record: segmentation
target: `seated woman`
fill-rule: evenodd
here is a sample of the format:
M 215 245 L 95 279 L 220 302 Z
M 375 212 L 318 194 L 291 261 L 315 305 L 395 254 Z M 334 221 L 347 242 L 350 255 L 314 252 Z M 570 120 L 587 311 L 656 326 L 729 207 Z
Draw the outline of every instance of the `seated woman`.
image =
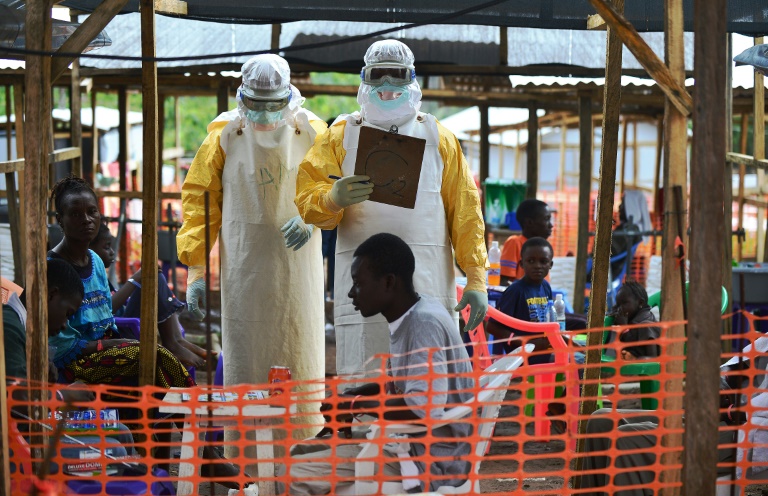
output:
M 648 304 L 648 296 L 644 287 L 635 281 L 626 281 L 619 290 L 616 297 L 616 304 L 613 310 L 614 325 L 632 325 L 657 322 Z M 654 358 L 660 356 L 660 346 L 648 342 L 658 340 L 660 336 L 660 327 L 651 325 L 644 327 L 635 327 L 624 330 L 619 337 L 620 342 L 624 343 L 647 342 L 644 344 L 626 347 L 621 350 L 621 355 L 624 360 L 636 360 L 642 358 Z
M 105 269 L 101 259 L 88 247 L 98 233 L 100 217 L 96 195 L 89 185 L 81 178 L 69 177 L 58 182 L 53 189 L 51 198 L 55 208 L 57 220 L 64 234 L 62 241 L 48 253 L 49 259 L 63 259 L 73 266 L 82 280 L 85 288 L 85 295 L 82 306 L 69 319 L 66 329 L 50 339 L 50 344 L 57 347 L 54 362 L 67 382 L 103 383 L 125 385 L 137 385 L 139 369 L 139 341 L 117 338 L 117 331 L 112 313 L 111 295 Z M 157 356 L 156 385 L 167 388 L 174 387 L 188 387 L 196 384 L 180 361 L 166 348 L 158 345 Z
M 185 366 L 202 367 L 205 363 L 206 351 L 186 340 L 182 335 L 178 315 L 186 306 L 179 300 L 169 288 L 163 273 L 158 274 L 158 329 L 163 346 L 173 353 Z M 112 295 L 112 306 L 113 314 L 125 317 L 140 318 L 141 284 L 141 270 L 138 270 L 119 290 L 115 290 L 108 281 Z M 106 224 L 101 223 L 96 238 L 90 243 L 90 249 L 98 255 L 107 270 L 115 261 L 114 238 Z

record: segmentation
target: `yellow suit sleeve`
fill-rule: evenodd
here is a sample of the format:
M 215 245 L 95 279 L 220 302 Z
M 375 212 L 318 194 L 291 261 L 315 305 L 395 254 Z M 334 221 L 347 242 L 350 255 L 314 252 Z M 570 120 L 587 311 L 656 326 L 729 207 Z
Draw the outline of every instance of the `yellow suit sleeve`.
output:
M 205 217 L 204 194 L 209 191 L 209 225 L 212 245 L 216 241 L 222 221 L 222 176 L 226 155 L 220 145 L 220 136 L 227 121 L 215 121 L 208 126 L 209 133 L 194 158 L 182 188 L 183 225 L 177 235 L 177 250 L 180 262 L 189 266 L 204 265 L 208 255 L 205 251 Z
M 485 243 L 485 228 L 478 191 L 467 162 L 463 155 L 458 139 L 438 122 L 439 138 L 439 150 L 444 164 L 441 193 L 451 240 L 458 264 L 467 275 L 467 285 L 465 289 L 486 292 L 486 273 L 488 265 Z
M 330 175 L 342 176 L 341 166 L 346 155 L 343 145 L 343 138 L 346 121 L 341 120 L 326 131 L 316 137 L 315 142 L 300 165 L 297 177 L 297 186 L 295 203 L 304 222 L 328 230 L 335 228 L 341 220 L 343 215 L 343 209 L 339 209 L 330 199 L 330 193 L 334 180 L 329 178 Z

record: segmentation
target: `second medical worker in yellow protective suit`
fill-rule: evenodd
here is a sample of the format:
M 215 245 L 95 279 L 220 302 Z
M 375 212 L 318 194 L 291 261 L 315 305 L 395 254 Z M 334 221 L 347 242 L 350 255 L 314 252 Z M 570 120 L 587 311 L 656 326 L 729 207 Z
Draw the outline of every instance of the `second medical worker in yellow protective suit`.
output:
M 204 192 L 210 192 L 210 231 L 213 243 L 218 233 L 221 255 L 222 337 L 225 385 L 266 383 L 271 365 L 289 366 L 295 380 L 323 380 L 325 375 L 323 275 L 320 234 L 301 221 L 294 202 L 297 167 L 319 133 L 325 132 L 326 124 L 312 113 L 302 108 L 303 99 L 297 89 L 290 84 L 290 70 L 286 61 L 277 55 L 259 55 L 247 61 L 242 68 L 243 80 L 237 94 L 238 108 L 222 114 L 208 126 L 209 134 L 195 156 L 182 189 L 183 225 L 177 236 L 179 260 L 189 266 L 187 300 L 191 314 L 203 319 L 197 303 L 204 298 L 205 231 Z M 301 422 L 324 423 L 319 414 L 301 417 Z M 299 405 L 299 411 L 318 411 L 319 404 Z M 318 429 L 309 429 L 296 435 L 302 438 L 313 434 Z M 322 389 L 322 383 L 310 387 Z
M 371 45 L 365 55 L 357 101 L 362 111 L 339 117 L 327 132 L 318 139 L 301 164 L 297 184 L 296 204 L 304 221 L 324 229 L 338 228 L 336 259 L 334 312 L 337 350 L 337 374 L 357 374 L 378 365 L 366 363 L 375 353 L 389 353 L 389 328 L 383 317 L 363 318 L 346 295 L 352 286 L 351 265 L 353 254 L 358 245 L 374 234 L 385 232 L 394 234 L 406 241 L 414 252 L 416 263 L 414 282 L 416 291 L 438 298 L 452 313 L 456 304 L 453 247 L 458 263 L 467 275 L 468 283 L 458 309 L 470 304 L 471 314 L 466 330 L 472 329 L 480 323 L 487 310 L 486 270 L 487 258 L 484 240 L 484 226 L 477 189 L 457 139 L 430 114 L 420 113 L 421 91 L 415 75 L 413 54 L 406 45 L 396 40 L 382 40 Z M 398 133 L 426 140 L 415 209 L 408 209 L 367 201 L 373 187 L 368 176 L 354 176 L 360 126 L 369 126 L 387 131 L 396 125 Z M 343 176 L 339 181 L 328 176 Z

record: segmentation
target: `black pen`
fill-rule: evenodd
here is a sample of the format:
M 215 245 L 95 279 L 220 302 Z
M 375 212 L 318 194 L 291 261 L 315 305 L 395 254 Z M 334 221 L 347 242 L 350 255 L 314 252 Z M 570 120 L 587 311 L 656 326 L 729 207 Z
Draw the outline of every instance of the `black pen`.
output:
M 343 179 L 340 177 L 335 175 L 330 175 L 327 177 L 334 180 L 338 180 Z M 361 181 L 360 184 L 369 184 L 369 181 Z

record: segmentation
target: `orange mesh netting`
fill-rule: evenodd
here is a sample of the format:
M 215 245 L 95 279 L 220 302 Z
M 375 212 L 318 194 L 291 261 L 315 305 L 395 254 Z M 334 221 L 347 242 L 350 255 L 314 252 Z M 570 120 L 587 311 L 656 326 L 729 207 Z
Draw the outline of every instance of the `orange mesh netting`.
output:
M 666 465 L 662 455 L 682 452 L 682 446 L 666 446 L 663 438 L 676 432 L 665 426 L 665 419 L 683 414 L 681 410 L 666 410 L 664 399 L 680 397 L 683 393 L 668 393 L 671 383 L 686 376 L 669 374 L 666 366 L 684 358 L 668 355 L 670 323 L 661 323 L 661 357 L 643 363 L 649 376 L 629 375 L 638 363 L 620 360 L 592 365 L 603 371 L 601 400 L 608 409 L 590 417 L 592 427 L 607 420 L 621 428 L 578 435 L 577 430 L 580 377 L 573 353 L 585 350 L 575 333 L 564 333 L 566 348 L 558 343 L 554 355 L 567 355 L 566 363 L 531 366 L 514 356 L 501 360 L 491 355 L 496 371 L 485 372 L 479 368 L 480 349 L 488 343 L 474 344 L 472 386 L 464 391 L 470 399 L 461 404 L 445 404 L 438 383 L 457 379 L 435 373 L 436 363 L 420 369 L 397 371 L 396 375 L 417 374 L 406 379 L 427 381 L 427 394 L 405 400 L 450 418 L 431 415 L 415 422 L 381 420 L 394 410 L 381 401 L 405 397 L 395 392 L 368 397 L 342 397 L 335 393 L 363 380 L 375 383 L 384 391 L 390 379 L 383 368 L 370 379 L 329 378 L 312 384 L 289 382 L 280 385 L 285 393 L 262 398 L 254 391 L 270 391 L 269 385 L 254 385 L 217 389 L 201 387 L 170 391 L 154 388 L 91 387 L 98 399 L 76 407 L 100 410 L 118 407 L 121 422 L 131 429 L 134 443 L 121 446 L 136 456 L 115 460 L 104 455 L 104 448 L 116 448 L 101 420 L 64 420 L 64 434 L 78 440 L 87 434 L 88 453 L 73 460 L 62 458 L 60 450 L 50 461 L 57 468 L 48 479 L 56 485 L 56 495 L 71 492 L 70 485 L 97 484 L 95 493 L 130 494 L 108 484 L 142 484 L 147 494 L 160 492 L 159 482 L 173 484 L 181 494 L 208 494 L 210 479 L 200 473 L 200 464 L 223 461 L 203 459 L 200 448 L 207 445 L 235 447 L 238 454 L 229 461 L 247 469 L 231 479 L 243 485 L 254 481 L 263 496 L 300 483 L 327 484 L 333 494 L 366 490 L 378 495 L 382 484 L 400 484 L 405 479 L 435 485 L 457 476 L 422 470 L 438 462 L 462 461 L 471 464 L 470 472 L 459 475 L 469 493 L 500 494 L 585 494 L 596 489 L 573 489 L 574 480 L 579 474 L 605 485 L 598 490 L 612 493 L 633 474 L 644 473 L 641 487 L 654 490 L 681 484 L 659 476 L 664 470 L 679 471 L 681 464 Z M 726 375 L 743 377 L 739 391 L 725 391 L 734 398 L 752 398 L 720 409 L 725 417 L 750 419 L 744 425 L 736 421 L 721 426 L 721 442 L 730 432 L 732 441 L 720 443 L 722 474 L 732 473 L 742 492 L 768 472 L 768 391 L 764 388 L 765 354 L 762 340 L 750 352 L 723 354 L 723 360 L 739 355 L 752 366 Z M 44 402 L 29 403 L 27 388 L 18 384 L 9 386 L 9 406 L 22 414 L 12 418 L 10 440 L 13 494 L 23 494 L 33 479 L 32 464 L 42 461 L 41 448 L 51 435 L 34 431 L 37 426 L 56 428 L 55 420 L 33 422 L 22 417 L 45 418 L 29 405 L 55 410 L 65 405 L 51 390 L 43 392 Z M 297 405 L 308 404 L 320 407 L 321 390 L 328 397 L 323 401 L 334 407 L 329 425 L 334 431 L 349 425 L 338 404 L 356 401 L 352 440 L 341 434 L 301 442 L 294 439 L 293 431 L 309 424 L 295 413 Z M 455 459 L 423 448 L 449 442 L 469 443 L 471 450 Z M 591 459 L 582 472 L 576 471 L 575 441 L 583 436 L 592 452 L 580 455 Z M 403 474 L 373 468 L 408 459 L 415 462 L 416 472 Z M 446 438 L 444 425 L 455 423 L 471 426 L 468 437 Z M 658 422 L 640 433 L 627 427 L 639 416 L 655 418 Z M 659 400 L 659 410 L 628 413 L 620 409 L 641 409 L 643 398 Z M 753 343 L 763 336 L 754 330 L 756 317 L 749 314 L 750 332 L 738 336 Z M 626 447 L 627 439 L 651 435 L 653 441 L 641 447 Z M 181 451 L 181 459 L 160 458 L 156 449 L 164 447 Z M 161 478 L 146 467 L 169 463 L 170 475 Z M 628 344 L 617 340 L 603 346 L 601 351 L 619 353 Z M 227 442 L 217 434 L 225 427 L 240 434 Z M 346 447 L 363 444 L 365 449 L 357 460 Z M 383 434 L 395 424 L 404 437 L 392 438 Z M 638 468 L 627 459 L 652 461 Z M 158 420 L 159 415 L 177 414 L 175 419 Z M 610 331 L 621 334 L 627 327 L 610 327 Z M 556 416 L 526 414 L 544 410 Z M 374 427 L 375 432 L 369 440 L 363 434 Z M 207 393 L 214 393 L 214 401 L 209 404 Z M 70 475 L 79 470 L 89 477 Z M 531 353 L 550 354 L 551 349 Z M 318 431 L 323 425 L 310 423 Z

